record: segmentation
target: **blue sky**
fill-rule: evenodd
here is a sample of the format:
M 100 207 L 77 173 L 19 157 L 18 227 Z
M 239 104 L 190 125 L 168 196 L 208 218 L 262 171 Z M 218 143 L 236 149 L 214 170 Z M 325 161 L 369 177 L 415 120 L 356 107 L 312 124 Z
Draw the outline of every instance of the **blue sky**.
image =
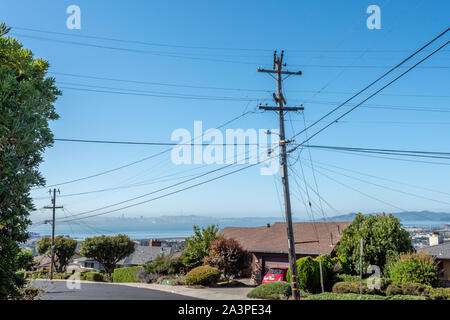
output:
M 13 28 L 12 34 L 38 57 L 48 59 L 51 71 L 63 93 L 55 104 L 61 119 L 50 124 L 56 138 L 143 141 L 169 141 L 174 129 L 185 128 L 192 132 L 194 120 L 202 120 L 204 129 L 213 128 L 257 106 L 257 101 L 242 101 L 249 98 L 270 101 L 275 82 L 269 75 L 256 72 L 258 66 L 270 67 L 274 49 L 284 50 L 288 70 L 302 70 L 303 76 L 288 78 L 284 84 L 288 105 L 293 106 L 303 103 L 307 122 L 312 122 L 366 85 L 448 27 L 449 1 L 220 1 L 0 1 L 0 20 L 14 27 L 65 33 L 61 35 Z M 441 151 L 448 151 L 450 112 L 449 83 L 449 49 L 445 49 L 385 90 L 366 103 L 370 108 L 359 108 L 311 140 L 311 144 L 323 145 Z M 327 216 L 357 211 L 368 212 L 414 210 L 450 211 L 449 172 L 447 165 L 400 161 L 326 151 L 312 150 L 319 193 L 334 209 L 324 206 Z M 279 176 L 260 176 L 258 166 L 211 183 L 152 202 L 109 215 L 146 216 L 189 214 L 217 216 L 282 216 L 275 186 L 282 192 Z M 218 166 L 189 172 L 199 165 L 173 165 L 168 154 L 99 177 L 59 186 L 62 195 L 132 184 L 171 174 L 178 180 L 79 196 L 60 198 L 60 203 L 73 213 L 83 212 L 141 195 L 182 180 L 181 176 L 208 171 Z M 50 185 L 91 175 L 132 162 L 163 150 L 168 147 L 94 144 L 55 142 L 54 147 L 47 150 L 41 170 Z M 108 93 L 69 89 L 73 88 L 106 91 L 120 91 L 100 87 L 137 90 L 179 94 L 237 98 L 231 101 L 185 99 Z M 231 124 L 229 128 L 276 129 L 278 125 L 275 113 L 250 114 Z M 81 30 L 66 29 L 66 8 L 73 3 L 81 7 Z M 204 89 L 155 85 L 69 76 L 64 74 L 203 87 L 238 88 L 243 90 Z M 372 4 L 381 6 L 381 30 L 368 30 L 366 8 Z M 288 138 L 304 127 L 299 113 L 288 116 L 286 125 Z M 38 209 L 49 203 L 47 189 L 32 191 Z M 303 204 L 293 195 L 294 218 L 308 218 Z M 340 168 L 348 169 L 433 190 L 420 189 L 345 171 Z M 308 184 L 315 186 L 305 149 L 301 155 Z M 381 106 L 440 108 L 440 112 L 385 109 Z M 77 36 L 94 36 L 173 46 L 162 46 L 95 39 Z M 338 174 L 350 175 L 390 188 L 383 188 Z M 50 213 L 40 210 L 32 216 L 38 220 Z M 91 45 L 136 50 L 126 51 L 95 47 Z M 395 192 L 392 188 L 415 194 L 423 198 Z M 296 194 L 296 183 L 291 178 L 291 186 Z M 318 168 L 324 164 L 340 167 Z M 84 44 L 71 44 L 57 41 L 70 41 Z M 314 192 L 310 190 L 310 196 L 315 203 Z M 293 168 L 300 172 L 298 161 Z M 317 206 L 314 213 L 321 217 Z M 371 198 L 352 189 L 368 194 Z

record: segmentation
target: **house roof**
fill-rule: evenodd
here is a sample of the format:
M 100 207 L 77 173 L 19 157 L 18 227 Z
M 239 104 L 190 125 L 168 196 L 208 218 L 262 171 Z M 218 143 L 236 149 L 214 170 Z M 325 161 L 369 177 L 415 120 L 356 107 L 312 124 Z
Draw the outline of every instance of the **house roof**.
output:
M 159 255 L 165 255 L 173 253 L 171 247 L 163 247 L 141 246 L 137 245 L 134 252 L 130 255 L 123 259 L 118 262 L 118 265 L 142 265 L 149 261 L 151 261 Z
M 278 222 L 269 227 L 225 227 L 218 233 L 226 238 L 232 238 L 239 242 L 243 248 L 251 252 L 278 253 L 288 253 L 288 245 L 286 229 L 286 223 Z M 299 222 L 293 224 L 295 246 L 296 254 L 312 254 L 317 255 L 318 252 L 317 234 L 319 238 L 320 252 L 324 254 L 330 254 L 342 236 L 342 232 L 351 222 Z M 316 236 L 315 230 L 317 230 Z
M 419 252 L 424 252 L 429 254 L 439 259 L 450 259 L 450 241 L 446 243 L 440 244 L 423 248 L 419 249 Z

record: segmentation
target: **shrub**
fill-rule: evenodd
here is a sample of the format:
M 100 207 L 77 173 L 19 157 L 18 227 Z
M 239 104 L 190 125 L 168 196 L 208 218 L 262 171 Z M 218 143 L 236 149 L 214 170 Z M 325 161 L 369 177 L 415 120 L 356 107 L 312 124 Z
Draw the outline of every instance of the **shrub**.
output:
M 163 276 L 159 277 L 156 281 L 156 283 L 166 285 L 184 285 L 185 283 L 185 277 L 180 275 L 173 276 L 173 275 L 171 276 Z
M 146 271 L 142 268 L 143 269 L 138 269 L 136 273 L 136 277 L 142 282 L 148 283 L 152 283 L 162 276 L 163 275 L 151 273 L 146 273 Z
M 53 275 L 53 278 L 56 279 L 60 279 L 64 280 L 69 278 L 71 275 L 72 274 L 61 273 L 57 273 Z
M 248 293 L 247 297 L 251 298 L 268 299 L 287 299 L 291 294 L 291 286 L 288 282 L 280 281 L 275 281 L 273 282 L 269 282 L 261 285 L 257 287 Z
M 450 300 L 450 288 L 431 288 L 427 291 L 427 295 L 432 299 L 439 300 Z
M 360 276 L 345 274 L 339 274 L 335 276 L 335 280 L 338 282 L 359 282 L 360 280 Z
M 411 283 L 407 282 L 402 285 L 402 290 L 404 295 L 410 295 L 423 296 L 427 296 L 428 292 L 428 290 L 431 288 L 428 286 L 416 283 Z
M 358 293 L 360 292 L 360 288 L 359 283 L 355 282 L 338 282 L 334 284 L 332 288 L 332 292 L 337 294 L 354 293 Z M 365 289 L 363 285 L 363 294 Z
M 399 260 L 388 267 L 388 272 L 393 283 L 398 284 L 402 284 L 408 282 L 421 284 L 433 286 L 437 286 L 439 279 L 439 275 L 435 265 L 435 261 L 433 257 L 423 253 L 417 254 L 408 254 L 400 256 Z
M 308 300 L 427 300 L 427 297 L 417 296 L 400 295 L 392 296 L 388 297 L 379 295 L 362 295 L 361 298 L 359 294 L 351 293 L 344 294 L 328 293 L 322 293 L 320 294 L 311 295 L 306 298 Z
M 320 278 L 319 263 L 313 259 L 309 256 L 297 259 L 297 265 L 298 287 L 301 289 L 306 290 L 310 292 L 314 292 L 320 288 Z M 287 273 L 287 279 L 290 283 L 290 269 Z
M 183 263 L 181 258 L 172 258 L 171 256 L 159 255 L 153 261 L 145 263 L 144 268 L 145 272 L 149 274 L 170 275 L 184 273 L 185 269 L 186 269 Z
M 350 274 L 352 270 L 351 265 L 346 256 L 337 256 L 339 257 L 335 257 L 331 258 L 331 260 L 333 268 L 333 273 L 337 275 L 340 274 Z
M 402 286 L 395 284 L 391 284 L 387 287 L 386 292 L 386 296 L 390 296 L 399 295 L 403 294 L 403 291 Z
M 216 268 L 208 266 L 201 266 L 193 269 L 186 274 L 185 280 L 186 284 L 191 285 L 211 285 L 216 283 L 220 280 L 221 272 Z
M 213 267 L 217 267 L 223 273 L 226 278 L 239 275 L 241 271 L 247 269 L 250 265 L 250 256 L 248 252 L 242 248 L 240 244 L 234 239 L 220 238 L 213 241 L 210 248 L 209 255 L 204 258 L 204 263 Z
M 82 272 L 81 277 L 82 280 L 92 281 L 96 281 L 100 282 L 105 281 L 105 279 L 102 273 L 94 271 L 90 271 L 83 274 Z
M 127 267 L 114 269 L 113 276 L 113 282 L 141 282 L 141 278 L 140 280 L 137 275 L 137 271 L 142 269 L 142 266 L 137 266 L 133 267 Z
M 15 281 L 18 288 L 25 286 L 26 282 L 25 273 L 25 271 L 16 271 L 15 274 L 16 279 Z

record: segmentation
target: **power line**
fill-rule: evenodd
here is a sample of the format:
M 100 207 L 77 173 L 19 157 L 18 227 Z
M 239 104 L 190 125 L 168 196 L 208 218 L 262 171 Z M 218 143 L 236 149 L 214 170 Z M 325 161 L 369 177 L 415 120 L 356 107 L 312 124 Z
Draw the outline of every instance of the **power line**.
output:
M 138 160 L 118 167 L 108 170 L 104 171 L 88 176 L 59 183 L 37 188 L 31 190 L 36 190 L 50 187 L 68 184 L 85 180 L 100 176 L 123 169 L 148 160 L 171 151 L 173 148 L 169 148 L 162 151 L 144 158 Z M 247 111 L 227 121 L 216 128 L 219 129 L 243 117 L 248 114 L 255 112 L 253 111 Z M 203 137 L 204 133 L 201 136 L 192 138 L 190 142 L 194 141 L 199 138 Z
M 11 33 L 16 36 L 28 38 L 38 40 L 54 42 L 88 47 L 92 47 L 102 49 L 106 49 L 118 51 L 144 54 L 167 57 L 183 59 L 215 62 L 228 63 L 252 65 L 259 64 L 255 62 L 245 61 L 229 60 L 210 58 L 189 56 L 177 54 L 160 52 L 127 48 L 109 46 L 65 40 L 47 38 L 43 37 L 32 36 L 14 32 Z M 292 66 L 306 68 L 304 67 L 323 68 L 365 68 L 363 69 L 372 68 L 391 68 L 391 66 L 381 65 L 378 66 L 374 65 L 363 65 L 359 66 L 349 65 L 309 65 L 302 64 L 298 65 L 290 65 Z M 422 67 L 420 68 L 439 69 L 445 69 L 450 68 L 450 66 L 428 66 L 426 67 Z
M 292 139 L 311 128 L 312 127 L 339 109 L 359 95 L 378 82 L 384 78 L 399 67 L 412 58 L 435 41 L 441 37 L 448 32 L 449 28 L 446 29 L 446 30 L 430 41 L 403 60 L 398 64 L 379 77 L 368 85 L 359 91 L 344 102 L 326 114 L 304 129 L 293 136 Z M 416 66 L 426 59 L 426 58 L 418 63 L 411 67 L 403 73 L 398 77 L 396 78 L 367 98 L 361 103 L 354 107 L 352 110 L 363 103 L 369 99 L 402 76 L 411 70 Z M 437 51 L 433 51 L 427 58 L 436 52 Z M 347 113 L 343 114 L 346 115 Z
M 129 83 L 159 86 L 164 86 L 182 88 L 204 89 L 213 90 L 235 91 L 252 92 L 261 92 L 272 93 L 273 90 L 265 89 L 239 88 L 221 87 L 194 85 L 180 84 L 168 83 L 145 81 L 105 77 L 67 73 L 58 72 L 54 72 L 50 71 L 50 74 L 72 77 L 96 80 L 103 80 L 108 81 Z M 387 93 L 385 94 L 379 94 L 385 96 L 401 96 L 422 97 L 445 98 L 450 97 L 450 96 L 446 95 L 415 94 L 401 93 L 396 94 L 394 93 Z M 346 91 L 322 91 L 321 94 L 353 94 L 352 92 Z M 308 92 L 315 93 L 319 91 L 315 90 L 309 90 L 291 89 L 285 91 L 290 92 Z M 120 90 L 129 90 L 124 88 Z
M 171 146 L 175 146 L 180 145 L 180 143 L 172 142 L 146 142 L 124 141 L 102 140 L 73 139 L 54 138 L 55 141 L 66 142 L 74 142 L 89 143 L 112 144 L 136 145 Z M 197 145 L 206 146 L 237 146 L 242 145 L 246 146 L 251 145 L 258 145 L 254 143 L 196 143 L 192 143 L 187 146 L 199 146 Z M 187 144 L 182 144 L 185 145 Z
M 116 209 L 105 212 L 95 214 L 83 217 L 79 217 L 75 219 L 77 220 L 90 218 L 115 212 L 133 207 L 159 199 L 184 191 L 188 190 L 207 183 L 211 182 L 230 175 L 250 168 L 267 161 L 273 157 L 268 158 L 258 162 L 244 167 L 210 179 L 175 191 L 144 201 L 130 205 Z M 71 221 L 76 220 L 72 219 Z M 64 222 L 66 221 L 61 221 Z
M 296 149 L 327 128 L 332 125 L 332 124 L 337 122 L 342 118 L 351 112 L 381 91 L 402 77 L 417 66 L 418 65 L 429 58 L 434 54 L 440 50 L 447 45 L 450 41 L 447 41 L 442 45 L 438 48 L 411 67 L 389 82 L 385 85 L 373 93 L 368 97 L 358 104 L 353 107 L 349 110 L 344 113 L 333 121 L 323 127 L 318 131 L 301 143 L 299 144 L 289 151 L 290 152 Z M 450 29 L 447 29 L 444 33 L 448 31 Z M 295 135 L 294 136 L 294 137 L 298 135 L 299 133 Z

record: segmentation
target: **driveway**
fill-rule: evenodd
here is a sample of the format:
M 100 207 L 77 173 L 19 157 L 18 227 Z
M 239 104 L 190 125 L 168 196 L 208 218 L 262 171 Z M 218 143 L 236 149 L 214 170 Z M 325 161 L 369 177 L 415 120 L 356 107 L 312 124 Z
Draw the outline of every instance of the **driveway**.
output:
M 43 289 L 45 293 L 42 298 L 44 300 L 200 300 L 198 298 L 170 292 L 157 290 L 146 288 L 140 288 L 132 286 L 127 286 L 108 283 L 97 283 L 81 281 L 79 289 L 71 287 L 72 282 L 61 280 L 33 280 L 30 285 Z

